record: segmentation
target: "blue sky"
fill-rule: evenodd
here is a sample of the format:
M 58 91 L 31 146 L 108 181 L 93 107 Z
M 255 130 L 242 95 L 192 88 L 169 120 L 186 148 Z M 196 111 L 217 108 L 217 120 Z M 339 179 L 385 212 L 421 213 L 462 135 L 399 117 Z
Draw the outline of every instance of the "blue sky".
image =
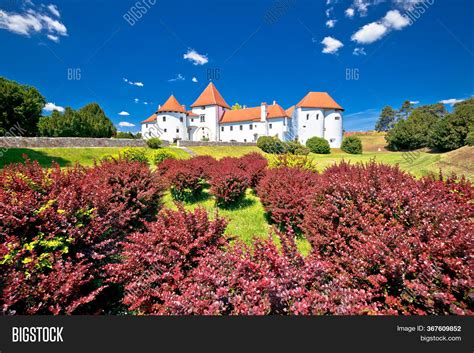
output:
M 258 1 L 242 0 L 211 1 L 147 0 L 98 0 L 36 1 L 0 0 L 0 40 L 2 47 L 0 58 L 0 76 L 36 86 L 50 103 L 48 107 L 80 107 L 91 102 L 98 102 L 121 131 L 139 131 L 141 121 L 149 116 L 173 93 L 182 104 L 191 105 L 211 78 L 228 103 L 254 106 L 275 100 L 285 108 L 297 103 L 308 91 L 328 91 L 345 110 L 345 129 L 351 131 L 372 129 L 382 107 L 388 104 L 398 108 L 404 100 L 428 104 L 443 101 L 447 103 L 468 98 L 474 94 L 474 28 L 472 24 L 473 0 L 301 0 Z M 415 2 L 418 7 L 409 9 Z

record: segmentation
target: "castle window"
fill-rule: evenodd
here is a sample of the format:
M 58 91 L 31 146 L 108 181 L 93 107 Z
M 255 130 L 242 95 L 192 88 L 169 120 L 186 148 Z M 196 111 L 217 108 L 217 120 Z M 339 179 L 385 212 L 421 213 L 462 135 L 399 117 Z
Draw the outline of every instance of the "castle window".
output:
M 200 122 L 205 122 L 205 115 L 200 115 Z
M 230 126 L 230 131 L 233 131 L 233 126 Z
M 191 118 L 191 122 L 194 122 L 194 118 Z
M 176 129 L 176 133 L 179 133 L 179 129 L 180 128 Z
M 165 134 L 167 131 L 166 127 L 164 130 Z
M 331 143 L 335 141 L 335 138 L 331 138 L 330 141 Z
M 244 142 L 247 142 L 247 139 L 244 139 Z
M 166 122 L 166 116 L 163 116 L 163 122 Z
M 221 130 L 222 131 L 224 131 L 224 127 L 222 125 Z
M 180 122 L 183 122 L 183 117 L 180 117 Z
M 307 120 L 309 120 L 309 114 L 307 114 L 306 119 Z
M 148 124 L 145 124 L 145 127 L 148 128 Z
M 240 130 L 243 130 L 243 125 L 240 125 L 239 129 L 240 127 Z
M 340 118 L 341 117 L 337 116 L 336 115 L 335 120 L 340 120 Z
M 316 120 L 319 120 L 319 114 L 316 115 Z
M 286 118 L 284 118 L 283 121 L 283 125 L 286 126 Z
M 269 129 L 272 129 L 272 124 L 269 124 Z
M 253 125 L 251 125 L 253 124 L 249 125 L 249 129 L 252 130 L 253 129 Z

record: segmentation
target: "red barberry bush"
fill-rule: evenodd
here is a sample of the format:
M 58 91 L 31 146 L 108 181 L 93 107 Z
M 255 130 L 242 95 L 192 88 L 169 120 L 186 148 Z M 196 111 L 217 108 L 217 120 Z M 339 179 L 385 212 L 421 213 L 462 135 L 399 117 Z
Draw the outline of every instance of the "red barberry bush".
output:
M 249 175 L 240 166 L 241 161 L 237 158 L 226 157 L 220 160 L 213 169 L 210 178 L 210 193 L 215 197 L 217 206 L 228 207 L 234 205 L 244 198 L 246 190 L 250 184 Z
M 158 215 L 156 222 L 150 223 L 146 231 L 129 235 L 123 244 L 122 263 L 110 266 L 111 278 L 112 282 L 123 284 L 125 289 L 124 303 L 130 310 L 140 314 L 174 314 L 166 304 L 178 292 L 182 282 L 186 281 L 197 266 L 211 254 L 222 248 L 226 241 L 223 235 L 226 225 L 226 221 L 217 215 L 214 220 L 210 221 L 204 209 L 198 208 L 192 212 L 187 212 L 178 204 L 178 211 L 164 210 Z
M 164 176 L 168 184 L 172 196 L 176 201 L 191 202 L 197 200 L 201 196 L 204 184 L 202 177 L 203 173 L 201 169 L 195 167 L 195 165 L 186 160 L 174 160 L 170 161 L 165 161 L 160 165 L 159 169 Z
M 306 236 L 312 244 L 314 255 L 337 266 L 358 288 L 372 295 L 380 310 L 392 314 L 473 314 L 473 304 L 470 293 L 472 286 L 472 268 L 468 265 L 472 254 L 472 246 L 474 206 L 472 202 L 474 193 L 471 183 L 454 178 L 443 181 L 430 178 L 418 180 L 394 167 L 372 163 L 365 165 L 351 165 L 344 163 L 328 169 L 323 176 L 325 187 L 319 190 L 305 213 L 303 228 Z
M 240 168 L 244 170 L 248 175 L 250 186 L 255 189 L 258 185 L 261 180 L 265 175 L 268 164 L 267 160 L 264 156 L 259 153 L 254 152 L 254 153 L 247 154 L 240 158 Z
M 110 289 L 104 283 L 106 276 L 105 265 L 115 261 L 118 254 L 118 244 L 129 232 L 142 229 L 145 221 L 153 220 L 163 191 L 163 185 L 144 163 L 108 160 L 89 169 L 78 166 L 63 171 L 56 165 L 49 169 L 42 169 L 37 162 L 32 163 L 27 160 L 24 164 L 16 164 L 5 168 L 0 175 L 0 303 L 2 312 L 6 314 L 63 314 L 103 312 L 114 306 L 110 297 L 105 303 L 99 297 Z
M 314 195 L 316 189 L 321 182 L 318 174 L 308 170 L 297 168 L 280 167 L 268 170 L 265 177 L 261 181 L 257 189 L 257 193 L 271 221 L 277 225 L 280 229 L 292 229 L 296 232 L 299 232 L 302 221 L 309 202 Z

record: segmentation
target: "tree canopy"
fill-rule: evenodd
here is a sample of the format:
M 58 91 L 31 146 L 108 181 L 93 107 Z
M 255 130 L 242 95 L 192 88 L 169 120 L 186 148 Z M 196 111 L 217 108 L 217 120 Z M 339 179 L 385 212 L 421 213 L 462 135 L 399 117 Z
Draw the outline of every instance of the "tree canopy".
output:
M 54 110 L 50 117 L 42 117 L 38 125 L 41 136 L 58 137 L 93 137 L 98 138 L 107 137 L 111 137 L 116 134 L 116 130 L 113 124 L 97 103 L 91 103 L 76 111 L 68 106 L 63 113 Z
M 46 102 L 45 99 L 36 88 L 27 85 L 23 85 L 0 76 L 0 136 L 8 135 L 10 134 L 15 135 L 17 131 L 21 130 L 23 135 L 30 136 L 35 136 L 38 130 L 37 125 L 41 116 L 42 110 Z

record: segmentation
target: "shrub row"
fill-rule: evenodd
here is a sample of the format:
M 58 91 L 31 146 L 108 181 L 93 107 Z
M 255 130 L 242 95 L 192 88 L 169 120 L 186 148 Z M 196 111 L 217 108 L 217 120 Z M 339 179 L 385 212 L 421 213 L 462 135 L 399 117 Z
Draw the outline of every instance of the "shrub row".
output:
M 115 297 L 117 287 L 105 284 L 107 277 L 105 266 L 118 258 L 119 244 L 129 232 L 143 230 L 144 222 L 154 220 L 164 188 L 160 180 L 142 163 L 119 160 L 108 160 L 87 169 L 78 166 L 62 171 L 57 164 L 50 170 L 41 168 L 37 162 L 32 163 L 27 160 L 25 164 L 19 164 L 6 167 L 0 175 L 0 297 L 1 311 L 6 314 L 48 314 L 103 313 L 113 309 L 114 305 L 120 302 L 120 296 Z
M 248 187 L 256 187 L 265 174 L 267 165 L 267 161 L 264 157 L 257 153 L 253 153 L 240 158 L 233 158 L 227 157 L 218 161 L 208 156 L 203 156 L 195 157 L 185 161 L 173 160 L 167 160 L 160 164 L 158 169 L 160 174 L 164 175 L 169 184 L 173 198 L 178 201 L 191 202 L 199 199 L 206 185 L 210 184 L 210 193 L 215 197 L 217 205 L 222 206 L 229 206 L 236 203 L 243 198 Z

